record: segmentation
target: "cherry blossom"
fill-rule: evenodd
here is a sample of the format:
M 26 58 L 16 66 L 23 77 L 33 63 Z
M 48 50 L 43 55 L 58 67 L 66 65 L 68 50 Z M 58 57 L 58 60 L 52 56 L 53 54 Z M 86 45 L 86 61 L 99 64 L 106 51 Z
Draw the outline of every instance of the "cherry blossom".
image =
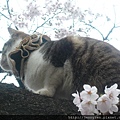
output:
M 98 99 L 97 108 L 99 111 L 100 109 L 100 112 L 104 114 L 104 113 L 108 112 L 112 105 L 110 100 L 105 93 L 104 95 L 103 95 Z
M 118 108 L 116 104 L 115 106 L 114 103 L 109 110 L 109 113 L 112 114 L 114 113 L 112 112 L 118 112 Z
M 75 97 L 73 101 L 74 104 L 78 107 L 80 107 L 81 101 L 80 96 L 78 90 L 77 93 L 73 93 L 72 96 Z
M 106 85 L 105 88 L 105 92 L 108 97 L 113 101 L 117 98 L 120 93 L 120 89 L 117 89 L 118 85 L 116 84 L 115 84 L 109 88 L 108 89 Z M 118 99 L 116 100 L 117 102 L 116 105 L 118 103 Z
M 81 115 L 96 115 L 94 114 L 100 115 L 100 114 L 96 108 L 95 107 L 94 111 L 91 111 L 82 109 L 78 110 L 81 112 Z
M 84 88 L 84 92 L 83 90 L 80 94 L 82 100 L 86 99 L 95 100 L 99 97 L 97 93 L 96 95 L 97 91 L 97 88 L 95 86 L 91 87 L 92 86 L 86 84 L 82 87 Z
M 81 113 L 81 115 L 93 115 L 95 114 L 100 115 L 102 113 L 103 115 L 107 113 L 108 111 L 111 114 L 113 114 L 113 112 L 118 112 L 118 108 L 117 105 L 119 101 L 118 95 L 120 94 L 120 90 L 116 88 L 119 86 L 116 84 L 115 84 L 109 88 L 108 89 L 106 85 L 104 92 L 105 90 L 105 94 L 103 94 L 100 98 L 99 95 L 97 93 L 97 88 L 95 86 L 91 87 L 91 86 L 86 84 L 84 85 L 83 86 L 84 90 L 79 94 L 78 90 L 77 93 L 74 93 L 71 95 L 75 97 L 73 101 L 74 104 L 78 107 L 78 111 L 82 112 Z
M 94 115 L 94 113 L 90 111 L 82 109 L 81 111 L 81 115 Z
M 109 113 L 112 114 L 114 113 L 112 112 L 117 112 L 118 111 L 118 107 L 115 105 L 118 104 L 119 100 L 118 96 L 120 93 L 120 89 L 117 89 L 118 85 L 115 83 L 114 85 L 109 88 L 108 89 L 106 85 L 105 88 L 105 92 L 107 97 L 109 98 L 112 105 L 109 110 Z
M 118 104 L 119 100 L 118 95 L 120 94 L 120 90 L 116 88 L 119 86 L 115 83 L 114 85 L 109 88 L 108 89 L 106 85 L 105 87 L 105 91 L 104 89 L 105 93 L 105 94 L 101 96 L 98 100 L 97 109 L 101 111 L 103 113 L 110 112 L 108 113 L 113 114 L 113 112 L 117 112 L 118 110 L 118 108 L 116 104 Z
M 82 115 L 94 115 L 94 114 L 96 111 L 95 104 L 96 106 L 97 102 L 93 100 L 94 101 L 87 100 L 83 100 L 81 103 L 81 108 L 83 109 L 80 110 Z

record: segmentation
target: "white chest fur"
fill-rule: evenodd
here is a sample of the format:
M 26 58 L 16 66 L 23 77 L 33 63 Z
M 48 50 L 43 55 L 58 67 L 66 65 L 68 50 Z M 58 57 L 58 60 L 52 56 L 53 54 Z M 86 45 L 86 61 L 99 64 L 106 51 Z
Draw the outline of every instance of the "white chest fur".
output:
M 25 72 L 25 83 L 24 81 L 25 86 L 29 89 L 32 89 L 36 91 L 37 90 L 43 87 L 44 81 L 43 81 L 45 78 L 45 71 L 47 70 L 47 66 L 49 65 L 45 60 L 44 62 L 43 57 L 42 53 L 39 52 L 39 50 L 37 50 L 33 52 L 30 56 L 28 60 Z
M 57 68 L 52 65 L 49 61 L 45 61 L 43 58 L 43 54 L 39 51 L 41 50 L 39 49 L 35 51 L 31 53 L 31 54 L 28 60 L 25 71 L 25 78 L 24 83 L 28 90 L 29 89 L 30 91 L 34 91 L 32 92 L 43 95 L 52 96 L 50 97 L 54 96 L 55 93 L 57 88 L 60 87 L 63 81 L 63 73 L 64 71 L 62 67 L 61 68 Z

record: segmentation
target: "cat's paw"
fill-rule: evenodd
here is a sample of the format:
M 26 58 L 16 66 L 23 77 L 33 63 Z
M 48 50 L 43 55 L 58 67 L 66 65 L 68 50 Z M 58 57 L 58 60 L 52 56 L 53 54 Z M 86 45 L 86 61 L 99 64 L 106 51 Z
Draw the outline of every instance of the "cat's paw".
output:
M 51 97 L 53 97 L 54 93 L 53 93 L 49 91 L 45 88 L 41 89 L 37 91 L 34 91 L 34 93 L 46 96 Z

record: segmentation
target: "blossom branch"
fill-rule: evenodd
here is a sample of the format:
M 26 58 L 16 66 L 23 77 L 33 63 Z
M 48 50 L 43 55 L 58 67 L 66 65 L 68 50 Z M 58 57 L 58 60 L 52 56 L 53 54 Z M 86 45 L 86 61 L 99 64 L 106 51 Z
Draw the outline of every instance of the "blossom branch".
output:
M 95 27 L 90 24 L 86 23 L 85 21 L 81 21 L 81 22 L 90 27 L 94 29 L 99 32 L 99 33 L 102 37 L 103 41 L 105 40 L 104 35 L 99 31 L 101 30 L 99 30 Z
M 11 15 L 9 5 L 9 0 L 6 0 L 7 4 L 7 8 L 10 19 L 11 17 Z
M 110 30 L 106 36 L 105 38 L 104 36 L 104 40 L 108 40 L 109 35 L 110 35 L 115 27 L 115 23 L 112 28 Z
M 7 73 L 0 82 L 1 82 L 2 84 L 3 80 L 5 80 L 8 75 L 9 77 L 9 73 Z
M 44 26 L 48 21 L 52 19 L 57 15 L 60 13 L 61 13 L 62 9 L 61 11 L 55 14 L 51 17 L 49 18 L 39 26 L 33 31 L 33 33 L 36 32 L 39 28 Z
M 115 28 L 116 28 L 120 27 L 120 26 L 115 26 Z
M 105 38 L 104 36 L 104 40 L 108 40 L 109 35 L 113 32 L 114 29 L 120 27 L 120 26 L 116 26 L 114 22 L 114 24 L 113 27 L 112 27 L 106 36 Z
M 114 22 L 113 26 L 110 30 L 106 36 L 105 38 L 104 36 L 104 40 L 108 40 L 109 35 L 113 32 L 114 29 L 120 27 L 120 26 L 117 26 L 115 25 L 116 21 L 116 15 L 115 6 L 113 6 L 114 18 Z
M 1 15 L 7 19 L 10 20 L 10 18 L 5 15 L 4 14 L 0 12 Z
M 12 15 L 10 11 L 9 2 L 9 0 L 6 0 L 7 4 L 7 10 L 10 18 L 8 19 L 11 20 L 12 16 Z M 18 29 L 19 28 L 15 25 L 14 25 L 16 29 L 17 31 Z

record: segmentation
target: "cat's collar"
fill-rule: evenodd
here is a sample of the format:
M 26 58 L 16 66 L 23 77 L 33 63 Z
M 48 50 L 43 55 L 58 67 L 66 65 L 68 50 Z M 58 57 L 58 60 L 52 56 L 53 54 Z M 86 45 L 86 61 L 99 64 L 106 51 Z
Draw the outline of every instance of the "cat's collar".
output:
M 24 64 L 27 60 L 32 52 L 38 49 L 39 49 L 40 46 L 43 45 L 42 38 L 43 35 L 39 35 L 33 34 L 35 35 L 28 36 L 23 39 L 20 43 L 18 47 L 16 47 L 16 49 L 14 51 L 10 52 L 9 57 L 10 61 L 12 64 L 12 69 L 13 73 L 16 77 L 20 77 L 23 82 L 24 80 L 24 65 L 26 64 Z

